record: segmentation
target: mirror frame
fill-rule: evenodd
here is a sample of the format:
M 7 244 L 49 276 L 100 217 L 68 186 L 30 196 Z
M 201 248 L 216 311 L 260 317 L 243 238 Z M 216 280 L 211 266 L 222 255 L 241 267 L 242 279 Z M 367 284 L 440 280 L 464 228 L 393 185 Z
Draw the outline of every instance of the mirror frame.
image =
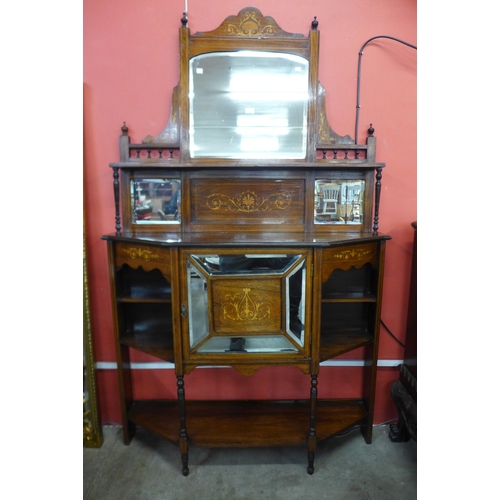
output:
M 83 334 L 84 340 L 83 363 L 83 384 L 84 388 L 83 393 L 83 446 L 91 448 L 100 448 L 102 444 L 103 440 L 102 430 L 99 417 L 95 370 L 92 335 L 88 279 L 86 249 L 85 221 L 84 223 L 83 238 L 83 324 L 84 330 Z
M 163 233 L 176 233 L 182 231 L 182 218 L 178 221 L 159 223 L 150 223 L 146 222 L 138 224 L 133 222 L 133 209 L 131 201 L 132 192 L 131 187 L 131 182 L 143 179 L 156 180 L 161 180 L 167 177 L 170 179 L 178 179 L 181 183 L 181 204 L 184 197 L 186 196 L 184 177 L 180 170 L 175 169 L 167 172 L 164 170 L 143 169 L 143 170 L 123 170 L 120 184 L 124 226 L 134 232 L 141 232 L 146 231 L 154 233 L 162 232 Z
M 182 182 L 179 177 L 173 178 L 171 177 L 155 178 L 140 176 L 132 178 L 129 182 L 131 210 L 131 224 L 136 225 L 163 225 L 165 228 L 171 225 L 181 225 L 181 190 Z M 171 191 L 170 197 L 167 201 L 164 196 L 159 196 L 154 194 L 154 186 L 152 195 L 151 192 L 146 200 L 141 200 L 136 197 L 141 195 L 135 191 L 134 183 L 146 184 L 145 183 L 151 184 L 155 183 L 160 184 L 177 184 L 177 189 Z M 175 211 L 171 213 L 172 207 L 165 206 L 165 202 L 171 202 L 175 190 L 178 195 L 174 198 L 175 206 Z M 143 210 L 145 218 L 141 220 L 135 217 L 136 210 Z M 144 206 L 143 203 L 149 203 Z
M 246 7 L 237 14 L 226 18 L 219 27 L 211 31 L 191 34 L 187 24 L 187 16 L 181 20 L 183 25 L 179 32 L 180 64 L 180 75 L 179 84 L 174 90 L 172 101 L 172 110 L 169 123 L 163 132 L 157 136 L 148 136 L 143 140 L 143 144 L 178 144 L 180 148 L 180 162 L 184 164 L 202 165 L 233 163 L 235 159 L 207 158 L 191 158 L 189 152 L 189 68 L 191 58 L 205 53 L 240 51 L 244 50 L 293 54 L 303 57 L 309 61 L 308 90 L 309 96 L 307 118 L 308 124 L 305 159 L 280 159 L 266 160 L 266 164 L 283 165 L 300 164 L 314 161 L 316 157 L 317 139 L 318 135 L 324 137 L 325 133 L 318 133 L 318 123 L 323 127 L 324 120 L 318 112 L 318 95 L 322 92 L 318 81 L 319 39 L 318 22 L 314 20 L 308 36 L 284 31 L 271 16 L 263 16 L 259 10 L 253 7 Z M 242 166 L 255 164 L 255 160 L 237 159 L 237 163 Z M 328 128 L 326 136 L 337 135 Z M 349 144 L 353 140 L 346 135 Z
M 289 33 L 280 28 L 274 19 L 269 16 L 264 17 L 260 11 L 252 6 L 243 9 L 235 16 L 228 16 L 217 29 L 207 32 L 201 32 L 190 35 L 189 27 L 180 28 L 180 90 L 181 148 L 181 160 L 193 163 L 206 163 L 210 158 L 192 159 L 189 153 L 189 63 L 192 57 L 206 53 L 248 50 L 267 52 L 287 53 L 301 56 L 309 61 L 309 99 L 307 115 L 308 128 L 306 142 L 306 154 L 304 159 L 294 160 L 267 160 L 273 163 L 277 162 L 289 164 L 295 162 L 313 161 L 316 154 L 316 146 L 315 142 L 316 128 L 310 125 L 317 123 L 316 106 L 318 90 L 319 32 L 315 27 L 309 31 L 309 38 L 302 34 Z M 247 160 L 238 160 L 243 164 Z

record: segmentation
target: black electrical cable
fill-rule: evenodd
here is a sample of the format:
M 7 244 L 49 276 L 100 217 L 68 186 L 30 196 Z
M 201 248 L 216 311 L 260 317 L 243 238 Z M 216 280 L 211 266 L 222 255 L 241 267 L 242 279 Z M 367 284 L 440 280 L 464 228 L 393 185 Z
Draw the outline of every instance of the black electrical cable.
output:
M 409 43 L 394 37 L 384 35 L 380 35 L 371 38 L 366 41 L 362 46 L 359 52 L 358 59 L 357 87 L 356 119 L 355 124 L 355 144 L 359 143 L 358 142 L 358 124 L 359 120 L 360 98 L 360 89 L 361 67 L 361 58 L 363 54 L 363 49 L 372 41 L 376 39 L 383 38 L 388 39 L 399 42 L 416 50 L 417 47 Z M 390 330 L 385 323 L 381 319 L 381 323 L 390 335 L 405 349 L 405 346 Z
M 380 38 L 384 38 L 396 41 L 403 44 L 408 46 L 416 50 L 417 47 L 409 43 L 394 37 L 382 35 L 376 36 L 366 41 L 361 48 L 359 53 L 358 60 L 357 86 L 357 96 L 356 113 L 355 136 L 355 144 L 359 143 L 358 142 L 358 123 L 359 119 L 360 99 L 360 86 L 361 64 L 361 58 L 363 54 L 363 50 L 367 44 L 376 39 Z
M 405 348 L 405 346 L 390 330 L 385 323 L 381 320 L 381 323 L 390 335 L 391 336 L 395 339 L 394 340 L 404 348 Z

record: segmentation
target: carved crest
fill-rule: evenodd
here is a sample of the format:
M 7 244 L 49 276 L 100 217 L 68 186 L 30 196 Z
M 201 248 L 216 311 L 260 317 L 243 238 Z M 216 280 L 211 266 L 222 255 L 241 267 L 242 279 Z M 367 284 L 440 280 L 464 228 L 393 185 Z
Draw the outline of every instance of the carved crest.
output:
M 238 25 L 232 24 L 228 24 L 226 30 L 228 34 L 242 36 L 259 36 L 267 34 L 268 35 L 275 34 L 276 27 L 271 24 L 262 25 L 262 16 L 258 17 L 258 11 L 248 11 L 244 13 L 243 18 Z
M 229 16 L 224 21 L 217 29 L 210 32 L 196 33 L 192 36 L 223 36 L 256 37 L 261 38 L 277 36 L 282 37 L 302 38 L 306 36 L 299 34 L 288 33 L 281 29 L 273 18 L 268 16 L 263 16 L 259 10 L 253 7 L 248 7 L 243 9 L 235 16 Z

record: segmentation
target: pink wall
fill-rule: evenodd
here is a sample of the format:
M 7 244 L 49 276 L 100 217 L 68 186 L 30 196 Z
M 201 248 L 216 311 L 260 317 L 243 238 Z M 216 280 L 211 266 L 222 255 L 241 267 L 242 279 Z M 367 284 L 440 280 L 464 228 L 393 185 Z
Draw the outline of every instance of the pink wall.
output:
M 91 312 L 96 362 L 115 362 L 106 248 L 102 235 L 114 232 L 114 213 L 111 169 L 108 164 L 119 160 L 118 143 L 121 125 L 126 120 L 132 142 L 140 142 L 147 134 L 156 135 L 162 131 L 169 118 L 171 91 L 179 80 L 178 33 L 185 0 L 84 0 L 84 191 Z M 367 129 L 372 122 L 378 139 L 377 160 L 387 164 L 383 174 L 379 231 L 394 238 L 388 242 L 382 319 L 404 343 L 413 232 L 410 223 L 416 219 L 416 51 L 394 41 L 378 40 L 365 47 L 362 66 L 359 132 L 360 142 L 364 142 Z M 314 16 L 318 18 L 320 34 L 320 80 L 327 93 L 327 109 L 330 125 L 338 134 L 355 136 L 357 66 L 359 50 L 365 41 L 377 35 L 389 35 L 416 45 L 416 0 L 318 0 L 314 2 L 299 0 L 211 0 L 189 0 L 189 26 L 192 32 L 215 29 L 224 18 L 250 5 L 273 17 L 285 31 L 307 34 Z M 258 370 L 251 380 L 230 369 L 199 369 L 186 377 L 186 397 L 231 398 L 307 397 L 310 378 L 293 368 L 267 369 Z M 357 396 L 359 377 L 354 368 L 325 367 L 321 369 L 318 388 L 321 396 Z M 135 383 L 140 397 L 175 397 L 175 380 L 173 370 L 135 370 Z M 97 379 L 102 423 L 121 423 L 115 370 L 98 370 Z M 395 417 L 396 412 L 389 395 L 390 384 L 399 376 L 396 368 L 380 368 L 379 372 L 375 421 L 380 423 Z M 403 350 L 382 327 L 380 347 L 380 359 L 402 359 Z M 133 358 L 138 361 L 157 361 L 139 353 Z

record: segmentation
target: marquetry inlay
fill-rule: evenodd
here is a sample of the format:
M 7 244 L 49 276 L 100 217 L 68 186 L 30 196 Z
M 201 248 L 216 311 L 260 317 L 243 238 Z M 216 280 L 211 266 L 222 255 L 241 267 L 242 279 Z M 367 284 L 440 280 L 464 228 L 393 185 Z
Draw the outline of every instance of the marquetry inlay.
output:
M 273 193 L 268 196 L 261 196 L 253 191 L 247 191 L 231 196 L 223 194 L 213 194 L 207 197 L 207 206 L 212 210 L 217 210 L 247 212 L 255 212 L 262 211 L 264 212 L 276 210 L 286 210 L 290 205 L 291 201 L 291 197 L 288 193 L 281 191 Z
M 334 259 L 343 260 L 360 260 L 365 258 L 373 253 L 373 248 L 354 248 L 350 249 L 344 250 L 334 254 L 333 257 Z
M 129 248 L 124 248 L 124 252 L 129 255 L 133 259 L 141 259 L 145 261 L 156 260 L 160 259 L 160 255 L 150 250 L 132 247 L 127 247 Z
M 223 317 L 235 321 L 262 320 L 270 317 L 271 307 L 269 303 L 261 300 L 263 299 L 258 293 L 252 293 L 251 289 L 247 287 L 243 288 L 243 293 L 237 293 L 233 295 L 226 295 L 225 298 L 226 302 L 222 304 Z
M 325 142 L 329 142 L 330 140 L 330 136 L 329 127 L 327 119 L 326 114 L 325 112 L 320 112 L 319 114 L 318 127 L 318 135 L 320 140 L 319 141 L 320 143 Z
M 238 25 L 229 23 L 226 28 L 226 32 L 228 35 L 245 36 L 271 35 L 276 33 L 276 26 L 270 25 L 271 24 L 262 25 L 260 20 L 257 17 L 257 12 L 253 11 L 250 11 L 245 13 L 242 19 Z

